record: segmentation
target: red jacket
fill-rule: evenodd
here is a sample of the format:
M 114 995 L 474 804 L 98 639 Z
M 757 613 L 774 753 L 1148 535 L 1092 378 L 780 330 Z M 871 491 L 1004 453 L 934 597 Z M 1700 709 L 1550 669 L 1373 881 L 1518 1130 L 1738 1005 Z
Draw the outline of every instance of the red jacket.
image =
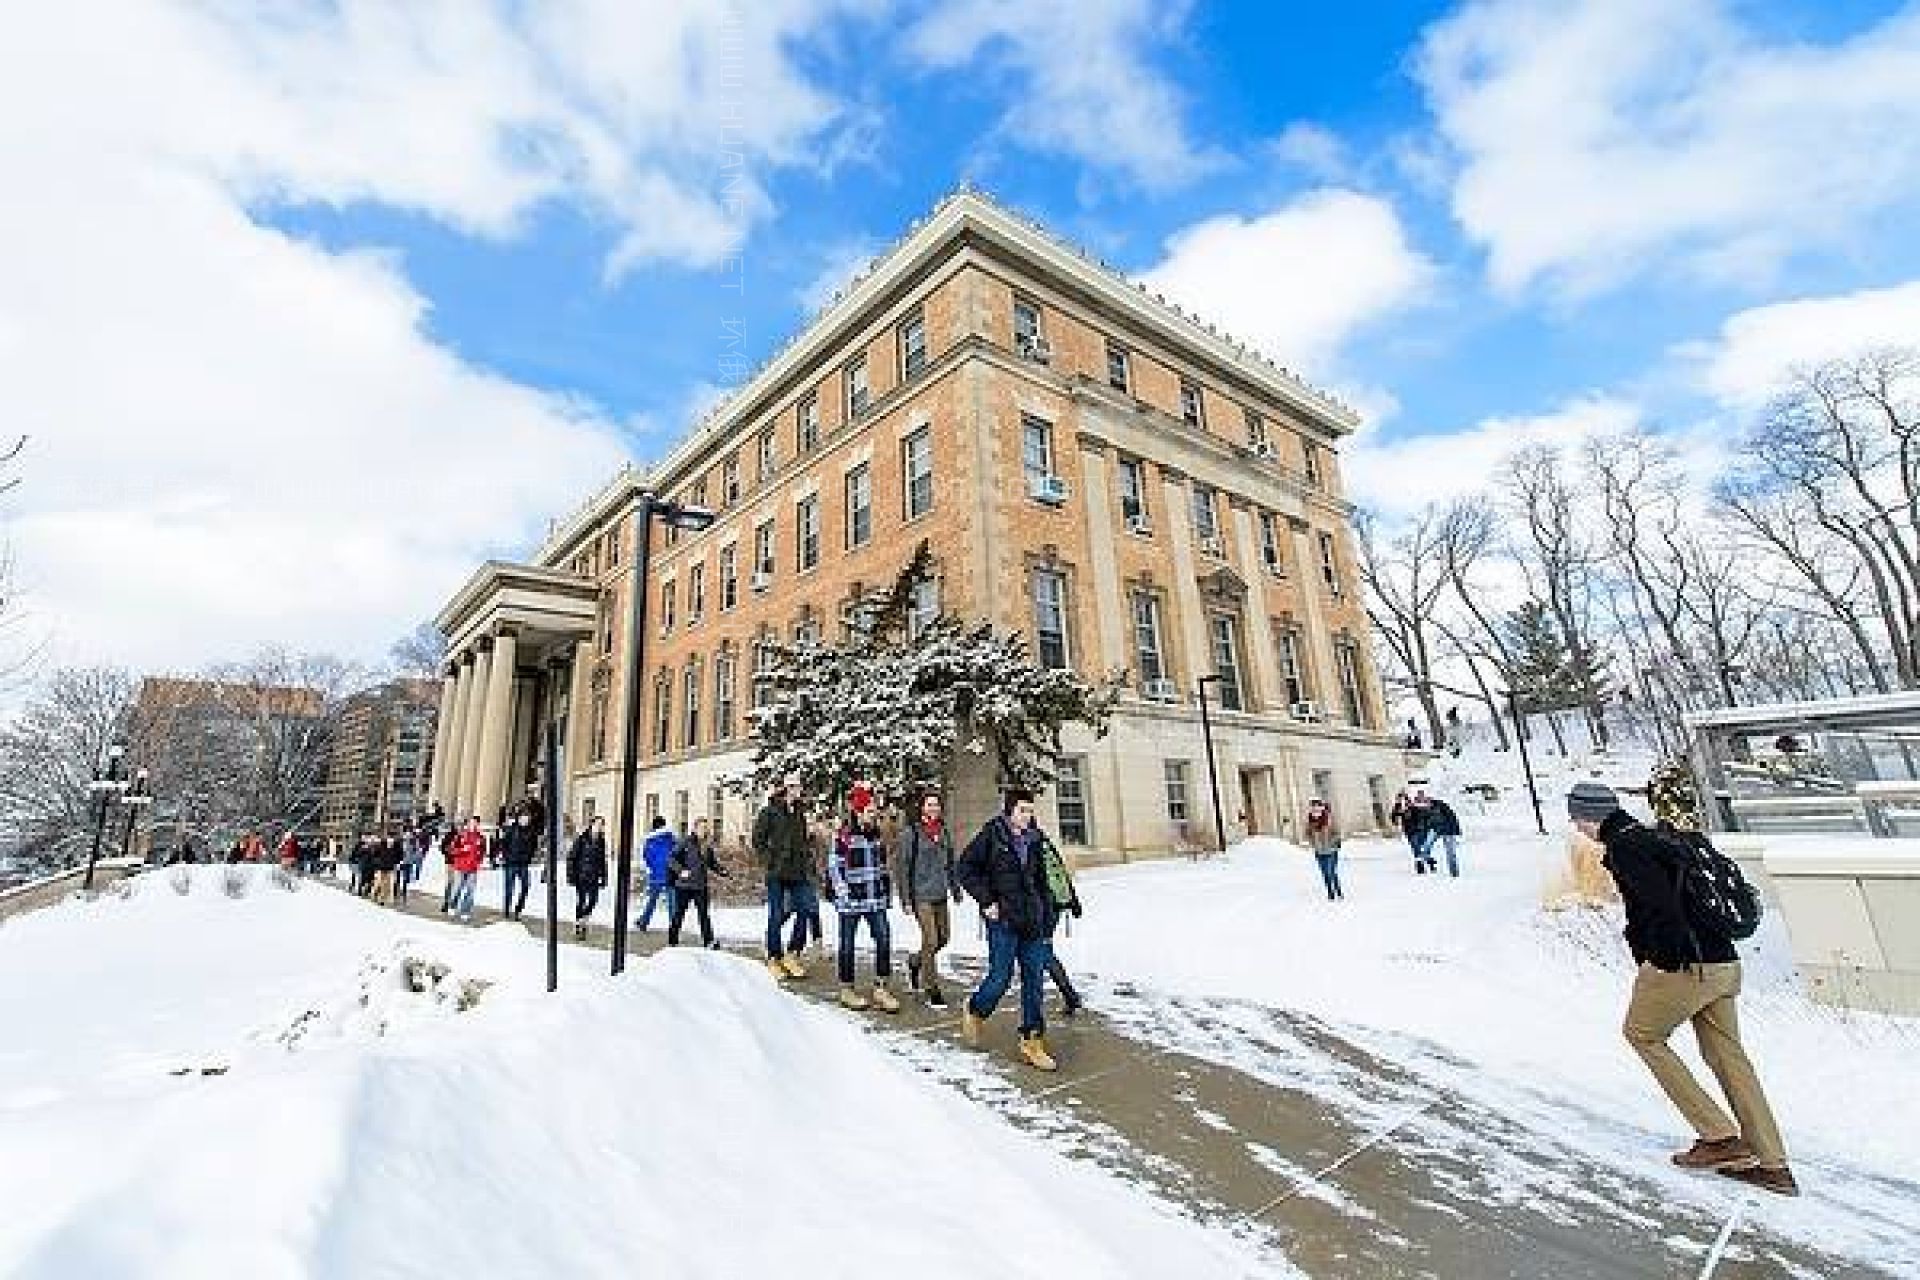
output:
M 454 871 L 472 873 L 478 872 L 484 863 L 486 848 L 485 835 L 478 831 L 462 830 L 455 838 L 448 857 L 449 865 Z

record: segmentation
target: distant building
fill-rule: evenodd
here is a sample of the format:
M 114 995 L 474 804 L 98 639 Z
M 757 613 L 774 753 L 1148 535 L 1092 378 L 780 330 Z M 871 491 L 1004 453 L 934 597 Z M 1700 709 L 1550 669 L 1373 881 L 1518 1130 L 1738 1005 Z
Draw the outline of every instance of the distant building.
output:
M 401 678 L 345 700 L 333 738 L 320 821 L 320 833 L 328 839 L 350 840 L 367 831 L 406 820 L 426 809 L 439 690 L 436 681 Z

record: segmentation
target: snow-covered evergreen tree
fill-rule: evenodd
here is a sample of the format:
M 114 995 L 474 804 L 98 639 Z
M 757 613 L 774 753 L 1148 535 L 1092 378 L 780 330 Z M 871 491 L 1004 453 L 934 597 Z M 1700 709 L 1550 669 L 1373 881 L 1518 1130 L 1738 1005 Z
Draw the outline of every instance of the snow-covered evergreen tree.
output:
M 838 804 L 855 780 L 870 779 L 886 794 L 900 796 L 917 785 L 942 782 L 957 751 L 991 752 L 1006 782 L 1041 788 L 1052 781 L 1063 726 L 1082 722 L 1102 736 L 1123 679 L 1119 672 L 1094 685 L 1070 670 L 1041 668 L 1032 662 L 1023 636 L 996 634 L 989 625 L 968 626 L 945 613 L 916 628 L 911 619 L 916 587 L 933 573 L 930 547 L 923 541 L 887 593 L 878 599 L 848 642 L 773 645 L 771 668 L 762 675 L 768 703 L 751 713 L 757 744 L 750 772 L 730 780 L 737 790 L 762 792 L 787 775 L 800 775 L 809 793 Z

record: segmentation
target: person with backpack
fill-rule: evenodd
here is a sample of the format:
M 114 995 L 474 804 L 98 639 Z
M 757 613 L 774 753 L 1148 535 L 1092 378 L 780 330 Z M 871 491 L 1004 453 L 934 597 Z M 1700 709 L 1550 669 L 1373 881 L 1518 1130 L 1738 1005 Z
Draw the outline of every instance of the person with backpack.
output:
M 827 871 L 833 905 L 838 917 L 837 973 L 841 987 L 839 1001 L 843 1007 L 859 1011 L 873 1006 L 887 1013 L 899 1012 L 901 1005 L 890 991 L 891 955 L 889 908 L 892 896 L 886 844 L 878 825 L 878 813 L 871 784 L 858 782 L 849 790 L 848 817 L 835 836 L 828 855 Z M 866 924 L 875 947 L 874 978 L 871 997 L 861 996 L 855 986 L 855 951 L 859 927 Z
M 950 942 L 951 924 L 948 900 L 958 903 L 963 895 L 954 877 L 954 852 L 951 833 L 944 822 L 941 796 L 930 789 L 921 796 L 915 819 L 900 832 L 897 859 L 902 871 L 900 890 L 902 907 L 917 920 L 921 941 L 919 950 L 907 956 L 910 985 L 921 993 L 929 1007 L 946 1008 L 937 963 L 938 953 Z
M 1054 907 L 1053 924 L 1047 934 L 1049 953 L 1047 975 L 1060 993 L 1063 1004 L 1063 1015 L 1070 1018 L 1076 1015 L 1084 1003 L 1053 944 L 1054 934 L 1063 913 L 1079 918 L 1084 913 L 1069 867 L 1063 854 L 1036 822 L 1033 829 L 1039 844 L 1050 901 Z
M 686 911 L 690 905 L 695 908 L 704 946 L 712 949 L 716 944 L 710 916 L 710 875 L 728 878 L 729 874 L 719 862 L 710 837 L 710 823 L 705 817 L 694 820 L 691 834 L 677 844 L 669 860 L 669 880 L 675 896 L 670 915 L 667 941 L 669 946 L 677 946 Z
M 668 865 L 678 841 L 663 815 L 655 815 L 643 847 L 643 859 L 647 876 L 647 895 L 636 926 L 643 933 L 648 930 L 656 906 L 664 895 L 667 918 L 672 919 L 676 898 L 669 878 Z
M 1020 1051 L 1022 1059 L 1037 1070 L 1052 1072 L 1059 1066 L 1046 1045 L 1043 1000 L 1045 975 L 1051 958 L 1050 938 L 1057 912 L 1048 889 L 1034 822 L 1033 792 L 1016 788 L 1004 793 L 1001 814 L 986 823 L 967 846 L 955 866 L 962 889 L 977 902 L 987 927 L 988 971 L 980 984 L 965 1003 L 962 1020 L 963 1036 L 969 1045 L 979 1046 L 985 1024 L 1010 985 L 1016 965 L 1020 976 Z
M 1799 1193 L 1773 1112 L 1739 1035 L 1737 1007 L 1743 974 L 1734 941 L 1751 935 L 1758 922 L 1758 899 L 1737 868 L 1699 835 L 1670 827 L 1649 829 L 1622 810 L 1612 789 L 1597 781 L 1577 782 L 1566 803 L 1573 826 L 1605 847 L 1604 862 L 1620 890 L 1626 913 L 1625 941 L 1638 967 L 1622 1033 L 1698 1137 L 1690 1148 L 1672 1155 L 1672 1163 L 1689 1170 L 1708 1170 L 1769 1192 L 1791 1196 Z M 1703 1058 L 1729 1103 L 1733 1118 L 1700 1084 L 1667 1042 L 1682 1023 L 1691 1023 Z
M 1341 833 L 1326 802 L 1316 796 L 1308 805 L 1305 824 L 1308 845 L 1315 857 L 1329 901 L 1343 900 L 1344 895 L 1338 872 L 1338 862 L 1342 841 Z
M 1418 871 L 1438 874 L 1435 847 L 1444 848 L 1450 876 L 1457 879 L 1460 874 L 1457 848 L 1462 829 L 1457 814 L 1444 802 L 1421 789 L 1415 791 L 1410 802 L 1409 837 L 1415 844 Z
M 569 851 L 566 874 L 567 881 L 576 891 L 576 904 L 574 937 L 583 941 L 587 935 L 589 919 L 597 904 L 599 892 L 610 878 L 604 816 L 595 816 L 586 829 L 579 833 Z

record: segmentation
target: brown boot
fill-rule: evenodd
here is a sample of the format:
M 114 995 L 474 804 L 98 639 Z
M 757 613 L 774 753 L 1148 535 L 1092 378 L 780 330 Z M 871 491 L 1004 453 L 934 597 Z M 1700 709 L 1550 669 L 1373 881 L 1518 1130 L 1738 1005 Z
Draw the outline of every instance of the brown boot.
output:
M 1745 1139 L 1737 1136 L 1711 1140 L 1699 1139 L 1687 1150 L 1675 1153 L 1671 1158 L 1676 1167 L 1694 1170 L 1713 1170 L 1754 1164 L 1756 1155 Z
M 1792 1197 L 1800 1195 L 1799 1186 L 1787 1166 L 1769 1167 L 1751 1164 L 1741 1167 L 1724 1167 L 1717 1170 L 1721 1175 L 1775 1194 Z
M 1058 1064 L 1048 1051 L 1043 1036 L 1036 1034 L 1023 1037 L 1020 1044 L 1020 1052 L 1023 1060 L 1036 1069 L 1045 1072 L 1052 1072 L 1058 1070 Z
M 885 981 L 876 981 L 872 990 L 871 1001 L 874 1007 L 885 1013 L 898 1013 L 901 1009 L 901 1003 L 891 992 Z
M 970 1002 L 963 1008 L 962 1021 L 962 1032 L 964 1040 L 969 1046 L 977 1048 L 981 1042 L 985 1020 L 974 1013 Z

